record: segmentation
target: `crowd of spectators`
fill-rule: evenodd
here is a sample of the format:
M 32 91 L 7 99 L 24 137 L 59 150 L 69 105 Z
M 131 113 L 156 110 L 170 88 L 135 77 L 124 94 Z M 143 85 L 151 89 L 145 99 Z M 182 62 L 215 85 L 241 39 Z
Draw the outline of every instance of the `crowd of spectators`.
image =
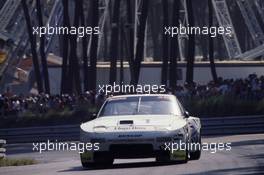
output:
M 22 95 L 15 95 L 10 92 L 7 92 L 3 94 L 0 94 L 0 116 L 12 115 L 13 114 L 15 115 L 28 110 L 40 113 L 44 113 L 50 109 L 58 110 L 62 110 L 66 108 L 73 110 L 78 106 L 82 104 L 87 105 L 87 107 L 91 106 L 100 107 L 106 98 L 104 94 L 97 94 L 93 91 L 87 91 L 86 93 L 79 95 L 70 95 L 66 94 L 62 95 L 47 95 L 49 94 L 30 95 L 26 96 Z M 251 74 L 245 79 L 225 79 L 219 78 L 217 83 L 212 81 L 205 85 L 201 85 L 196 83 L 190 84 L 186 84 L 182 86 L 177 86 L 175 93 L 177 97 L 184 100 L 190 98 L 199 99 L 203 99 L 214 96 L 227 96 L 230 98 L 234 98 L 246 100 L 260 100 L 264 98 L 264 76 L 259 77 L 255 74 Z
M 71 95 L 67 94 L 59 95 L 50 95 L 46 94 L 32 95 L 25 96 L 21 94 L 22 95 L 13 95 L 9 92 L 4 94 L 0 94 L 0 116 L 15 115 L 16 115 L 22 112 L 28 111 L 40 113 L 44 113 L 51 109 L 58 111 L 61 110 L 61 111 L 68 107 L 69 110 L 73 110 L 77 107 L 81 105 L 93 106 L 98 107 L 96 106 L 101 106 L 105 99 L 105 97 L 101 94 L 97 94 L 92 91 L 87 91 L 86 93 L 76 96 L 78 95 Z
M 186 84 L 183 86 L 177 86 L 176 91 L 175 93 L 177 97 L 182 98 L 191 98 L 202 99 L 214 96 L 227 96 L 230 98 L 240 99 L 245 100 L 260 100 L 264 98 L 264 76 L 259 77 L 255 74 L 250 74 L 247 78 L 243 79 L 224 79 L 220 77 L 217 82 L 217 83 L 213 81 L 209 82 L 208 84 L 202 85 L 196 83 L 190 84 Z

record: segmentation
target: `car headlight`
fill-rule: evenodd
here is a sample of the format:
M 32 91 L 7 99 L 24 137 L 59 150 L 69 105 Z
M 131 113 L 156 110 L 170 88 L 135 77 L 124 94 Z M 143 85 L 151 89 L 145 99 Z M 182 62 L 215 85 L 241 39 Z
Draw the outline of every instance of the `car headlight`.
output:
M 93 129 L 94 132 L 105 132 L 107 128 L 104 126 L 95 126 Z

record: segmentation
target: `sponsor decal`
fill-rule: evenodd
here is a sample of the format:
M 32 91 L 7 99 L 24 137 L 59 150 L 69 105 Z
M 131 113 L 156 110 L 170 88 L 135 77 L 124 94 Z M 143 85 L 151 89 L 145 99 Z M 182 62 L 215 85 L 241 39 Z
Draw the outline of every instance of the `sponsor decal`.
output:
M 146 128 L 145 127 L 137 126 L 117 126 L 113 129 L 116 130 L 124 130 L 122 131 L 129 130 L 146 130 Z

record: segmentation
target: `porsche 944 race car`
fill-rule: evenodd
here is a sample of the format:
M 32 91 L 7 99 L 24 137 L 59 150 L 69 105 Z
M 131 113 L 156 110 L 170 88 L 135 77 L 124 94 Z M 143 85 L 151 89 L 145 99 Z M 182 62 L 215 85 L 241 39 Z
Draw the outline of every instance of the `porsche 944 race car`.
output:
M 142 158 L 155 157 L 157 161 L 180 161 L 187 163 L 189 159 L 194 160 L 200 158 L 201 150 L 197 144 L 201 144 L 201 137 L 200 132 L 201 126 L 199 118 L 190 116 L 189 115 L 178 100 L 174 95 L 159 94 L 151 95 L 144 95 L 128 95 L 109 97 L 104 103 L 94 119 L 88 122 L 81 124 L 80 129 L 80 142 L 87 143 L 97 143 L 99 148 L 100 149 L 94 150 L 86 151 L 80 155 L 83 167 L 87 167 L 100 164 L 107 165 L 112 165 L 115 158 Z M 196 144 L 195 148 L 186 146 L 191 143 Z

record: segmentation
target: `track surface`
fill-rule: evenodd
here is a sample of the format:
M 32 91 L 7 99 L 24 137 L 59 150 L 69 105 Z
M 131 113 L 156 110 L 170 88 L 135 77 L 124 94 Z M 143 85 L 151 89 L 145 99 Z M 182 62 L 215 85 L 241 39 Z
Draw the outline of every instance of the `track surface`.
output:
M 264 134 L 256 134 L 252 135 L 241 135 L 204 138 L 203 137 L 202 142 L 212 143 L 213 142 L 232 142 L 232 151 L 223 151 L 212 154 L 210 151 L 203 151 L 202 154 L 201 159 L 197 161 L 190 161 L 186 164 L 159 164 L 154 161 L 154 159 L 149 159 L 115 160 L 113 167 L 105 169 L 104 168 L 96 169 L 88 169 L 84 170 L 81 166 L 78 153 L 76 152 L 57 151 L 45 152 L 41 154 L 32 151 L 32 144 L 19 144 L 7 145 L 8 157 L 13 158 L 23 157 L 26 158 L 35 158 L 40 164 L 26 166 L 12 167 L 0 167 L 0 174 L 11 175 L 16 175 L 41 174 L 45 175 L 50 174 L 69 174 L 80 175 L 84 174 L 95 175 L 128 175 L 132 174 L 143 175 L 149 174 L 154 175 L 194 174 L 214 174 L 218 175 L 223 174 L 264 174 Z

